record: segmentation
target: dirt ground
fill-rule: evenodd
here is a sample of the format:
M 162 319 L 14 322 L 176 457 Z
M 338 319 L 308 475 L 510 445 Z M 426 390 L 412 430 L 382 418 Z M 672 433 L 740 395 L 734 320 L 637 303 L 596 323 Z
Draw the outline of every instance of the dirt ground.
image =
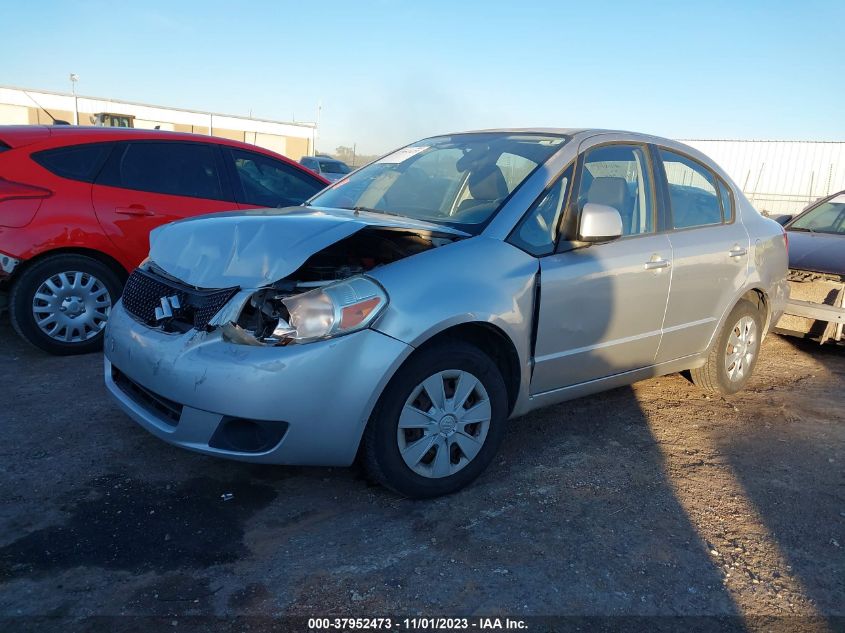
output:
M 620 625 L 630 616 L 718 616 L 748 629 L 845 631 L 845 351 L 770 335 L 749 390 L 729 399 L 705 396 L 678 374 L 549 408 L 512 423 L 498 459 L 474 486 L 447 498 L 414 503 L 367 484 L 354 469 L 289 468 L 245 465 L 187 453 L 154 439 L 111 405 L 103 388 L 101 356 L 59 358 L 47 356 L 22 343 L 4 320 L 0 334 L 0 630 L 36 628 L 129 630 L 137 618 L 86 619 L 95 616 L 162 616 L 167 630 L 196 616 L 427 615 L 602 616 Z M 658 620 L 639 620 L 653 631 Z

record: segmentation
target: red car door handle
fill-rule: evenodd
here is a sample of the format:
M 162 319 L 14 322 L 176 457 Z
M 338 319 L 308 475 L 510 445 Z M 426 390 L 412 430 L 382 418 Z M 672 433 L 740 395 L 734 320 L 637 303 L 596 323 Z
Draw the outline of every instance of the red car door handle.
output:
M 148 209 L 144 206 L 139 204 L 133 204 L 126 207 L 119 207 L 115 208 L 115 212 L 119 214 L 127 215 L 142 216 L 150 216 L 155 215 L 153 211 Z

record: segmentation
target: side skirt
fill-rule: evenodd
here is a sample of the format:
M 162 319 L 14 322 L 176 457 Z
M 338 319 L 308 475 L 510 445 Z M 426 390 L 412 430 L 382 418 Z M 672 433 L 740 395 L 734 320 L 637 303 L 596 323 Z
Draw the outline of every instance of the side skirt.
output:
M 518 413 L 520 415 L 532 410 L 634 383 L 643 380 L 699 367 L 704 364 L 706 357 L 706 353 L 688 356 L 663 363 L 561 388 L 533 395 L 529 397 L 524 409 Z

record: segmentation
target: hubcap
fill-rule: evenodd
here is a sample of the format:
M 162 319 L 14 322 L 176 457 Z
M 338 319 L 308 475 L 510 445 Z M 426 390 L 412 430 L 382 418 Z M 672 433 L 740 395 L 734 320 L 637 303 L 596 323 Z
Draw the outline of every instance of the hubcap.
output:
M 461 470 L 477 456 L 484 444 L 489 429 L 492 413 L 489 397 L 481 381 L 469 372 L 458 370 L 445 370 L 432 375 L 414 388 L 406 401 L 399 418 L 397 433 L 397 441 L 400 453 L 406 464 L 416 473 L 428 478 L 439 478 L 451 475 Z
M 758 341 L 757 336 L 757 327 L 755 322 L 750 316 L 744 316 L 734 325 L 728 338 L 725 356 L 725 369 L 728 377 L 733 383 L 742 380 L 747 374 L 757 352 Z
M 32 312 L 38 328 L 51 338 L 62 342 L 75 343 L 87 341 L 97 335 L 104 327 L 109 315 L 112 304 L 110 295 L 104 283 L 88 273 L 76 271 L 68 271 L 53 275 L 43 282 L 36 291 L 32 303 Z

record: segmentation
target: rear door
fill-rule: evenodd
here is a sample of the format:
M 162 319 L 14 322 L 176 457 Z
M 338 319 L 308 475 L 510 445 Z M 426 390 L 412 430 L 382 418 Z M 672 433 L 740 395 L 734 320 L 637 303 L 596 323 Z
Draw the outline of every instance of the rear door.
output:
M 277 208 L 300 205 L 326 186 L 325 182 L 316 177 L 307 170 L 257 152 L 228 147 L 223 149 L 233 186 L 235 198 L 239 207 L 243 209 L 261 207 Z
M 749 235 L 740 221 L 736 219 L 735 206 L 729 188 L 713 171 L 693 158 L 673 150 L 658 147 L 660 180 L 669 202 L 671 229 L 668 234 L 674 257 L 671 288 L 658 360 L 664 362 L 704 351 L 723 313 L 729 308 L 748 275 Z
M 118 143 L 96 180 L 92 190 L 92 200 L 97 217 L 105 232 L 115 245 L 136 265 L 145 258 L 149 250 L 149 231 L 162 224 L 202 214 L 236 209 L 226 176 L 220 149 L 216 144 L 185 141 L 144 140 Z

